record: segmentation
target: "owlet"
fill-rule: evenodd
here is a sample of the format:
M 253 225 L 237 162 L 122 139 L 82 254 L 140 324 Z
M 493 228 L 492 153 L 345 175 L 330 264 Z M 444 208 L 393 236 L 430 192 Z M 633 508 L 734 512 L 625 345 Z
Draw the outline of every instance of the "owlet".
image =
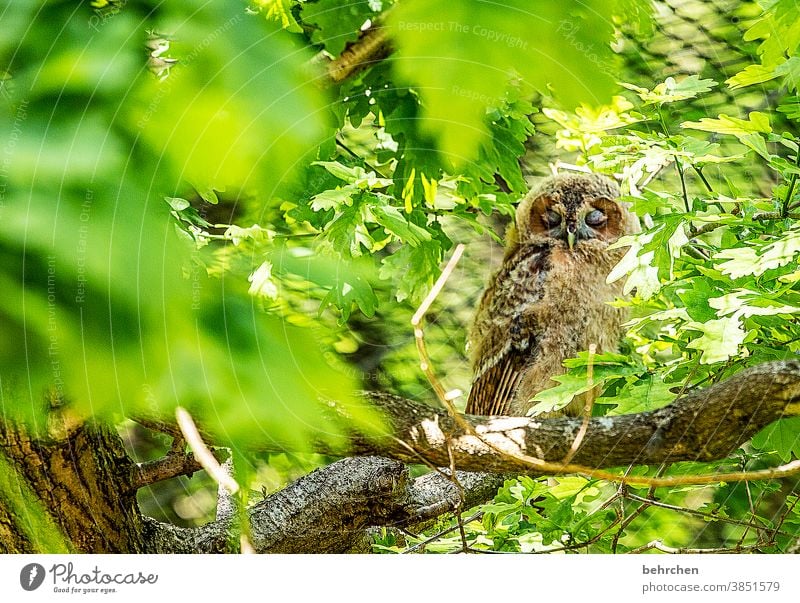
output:
M 623 293 L 621 281 L 610 285 L 605 280 L 624 253 L 625 249 L 607 249 L 618 237 L 640 231 L 638 218 L 618 201 L 619 189 L 613 181 L 598 174 L 569 174 L 548 179 L 521 202 L 516 211 L 516 226 L 509 229 L 503 263 L 483 294 L 469 338 L 474 378 L 466 408 L 466 413 L 484 415 L 524 415 L 534 404 L 531 399 L 539 392 L 557 384 L 550 378 L 565 373 L 562 362 L 595 343 L 599 352 L 618 350 L 625 312 L 608 304 Z M 553 416 L 561 413 L 574 416 L 581 413 L 583 402 L 576 398 L 562 412 L 539 416 Z

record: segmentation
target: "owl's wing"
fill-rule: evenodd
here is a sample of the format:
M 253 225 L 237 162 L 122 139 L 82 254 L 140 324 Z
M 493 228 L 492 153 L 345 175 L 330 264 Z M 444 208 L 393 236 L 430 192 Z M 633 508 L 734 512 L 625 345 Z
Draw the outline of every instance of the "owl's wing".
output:
M 474 379 L 465 411 L 467 414 L 484 415 L 506 415 L 510 413 L 512 400 L 526 365 L 530 360 L 530 355 L 529 345 L 521 346 L 517 343 L 510 341 L 503 351 L 496 357 L 489 360 Z
M 520 246 L 514 253 L 507 256 L 501 269 L 496 275 L 493 282 L 486 291 L 474 324 L 471 339 L 476 348 L 476 356 L 473 360 L 474 378 L 465 413 L 479 415 L 505 415 L 510 413 L 512 400 L 526 368 L 533 361 L 536 351 L 536 335 L 539 331 L 532 312 L 542 298 L 550 253 L 549 244 Z

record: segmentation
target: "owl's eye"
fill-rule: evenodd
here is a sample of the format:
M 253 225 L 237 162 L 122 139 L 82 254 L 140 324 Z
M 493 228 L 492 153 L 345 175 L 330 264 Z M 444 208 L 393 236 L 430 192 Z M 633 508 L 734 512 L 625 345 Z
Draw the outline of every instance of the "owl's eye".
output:
M 596 227 L 601 226 L 605 223 L 607 219 L 605 214 L 601 210 L 595 209 L 587 214 L 584 219 L 586 224 L 591 227 Z
M 545 223 L 548 228 L 552 228 L 558 225 L 561 221 L 561 215 L 553 210 L 547 210 L 544 215 L 544 219 Z

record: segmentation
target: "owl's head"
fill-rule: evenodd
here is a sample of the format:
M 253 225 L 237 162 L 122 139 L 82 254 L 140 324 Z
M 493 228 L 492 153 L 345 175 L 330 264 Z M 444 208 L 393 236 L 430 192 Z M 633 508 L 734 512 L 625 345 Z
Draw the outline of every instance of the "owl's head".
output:
M 523 243 L 527 241 L 540 242 L 544 240 L 555 240 L 571 249 L 586 241 L 613 242 L 621 236 L 639 231 L 638 218 L 618 201 L 619 189 L 615 182 L 603 175 L 576 173 L 548 178 L 536 189 L 530 192 L 517 208 L 516 217 L 518 242 Z

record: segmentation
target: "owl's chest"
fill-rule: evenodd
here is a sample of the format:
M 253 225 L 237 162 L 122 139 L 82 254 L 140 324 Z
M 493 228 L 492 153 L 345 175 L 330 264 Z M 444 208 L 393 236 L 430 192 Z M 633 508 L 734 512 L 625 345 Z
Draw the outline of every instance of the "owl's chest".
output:
M 502 280 L 502 290 L 498 296 L 503 302 L 497 310 L 511 323 L 522 320 L 530 321 L 541 336 L 546 333 L 559 339 L 573 341 L 580 346 L 583 341 L 595 342 L 602 348 L 618 337 L 619 326 L 623 319 L 623 312 L 607 303 L 622 295 L 621 283 L 608 284 L 605 279 L 620 257 L 620 251 L 602 248 L 573 250 L 557 247 L 550 250 L 546 258 L 532 258 L 517 262 L 509 270 L 506 278 Z

